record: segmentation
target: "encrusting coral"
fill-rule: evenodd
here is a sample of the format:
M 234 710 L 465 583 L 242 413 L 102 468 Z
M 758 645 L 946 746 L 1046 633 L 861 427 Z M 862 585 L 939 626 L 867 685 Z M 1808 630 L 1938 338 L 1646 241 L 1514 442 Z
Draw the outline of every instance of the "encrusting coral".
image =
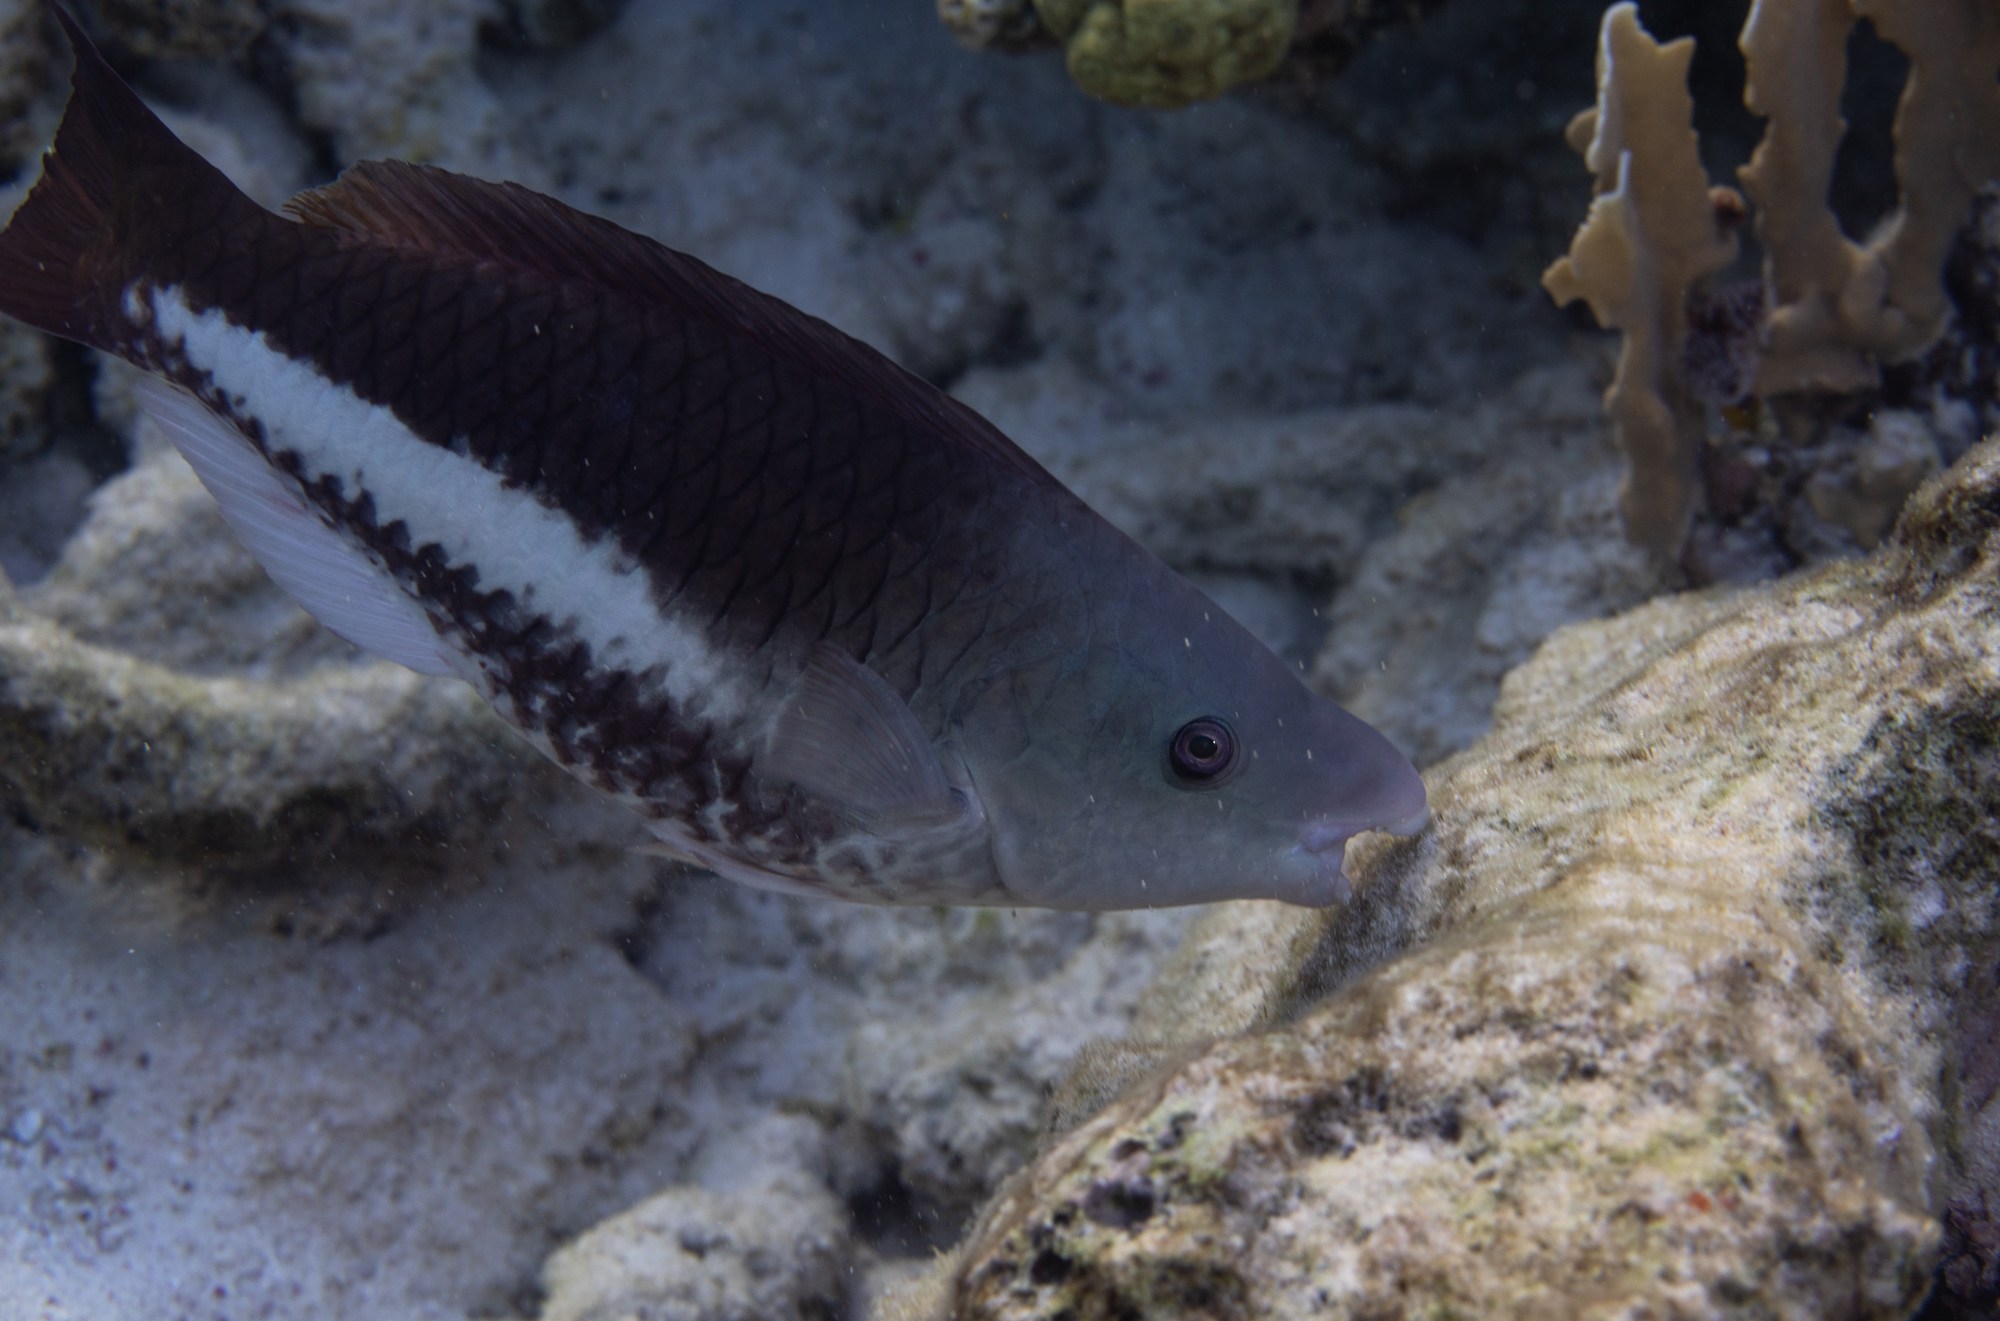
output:
M 1067 66 L 1078 87 L 1095 97 L 1121 104 L 1169 107 L 1212 98 L 1235 86 L 1270 75 L 1284 58 L 1298 18 L 1298 0 L 1035 0 L 1043 24 L 1065 44 Z
M 1804 391 L 1847 392 L 1875 385 L 1883 365 L 1917 356 L 1939 339 L 1951 312 L 1941 279 L 1946 258 L 1981 186 L 2000 174 L 2000 13 L 1984 0 L 1757 0 L 1741 36 L 1749 70 L 1745 102 L 1767 121 L 1764 138 L 1741 176 L 1765 258 L 1762 300 L 1715 299 L 1707 283 L 1735 259 L 1733 224 L 1747 212 L 1743 196 L 1709 187 L 1699 161 L 1685 79 L 1691 40 L 1658 45 L 1639 26 L 1634 4 L 1614 4 L 1604 16 L 1599 55 L 1599 104 L 1573 121 L 1568 136 L 1593 171 L 1597 196 L 1569 254 L 1549 266 L 1543 284 L 1560 304 L 1586 299 L 1600 323 L 1626 336 L 1606 408 L 1631 467 L 1621 504 L 1632 540 L 1669 556 L 1682 546 L 1694 504 L 1697 462 L 1708 426 L 1701 393 L 1690 379 L 1690 362 L 1714 351 L 1689 338 L 1690 300 L 1724 323 L 1740 320 L 1750 363 L 1721 374 L 1742 378 L 1757 397 Z M 1910 68 L 1894 127 L 1898 207 L 1864 243 L 1844 236 L 1827 198 L 1846 125 L 1840 114 L 1849 34 L 1863 18 L 1908 57 Z
M 960 44 L 975 50 L 1028 51 L 1063 43 L 1071 77 L 1088 95 L 1117 104 L 1169 108 L 1217 97 L 1237 86 L 1265 79 L 1283 67 L 1313 74 L 1336 73 L 1377 30 L 1420 18 L 1439 0 L 935 0 L 940 21 Z
M 2000 444 L 1990 443 L 1920 490 L 1881 552 L 1762 588 L 1684 595 L 1560 633 L 1506 684 L 1494 734 L 1429 777 L 1437 825 L 1421 840 L 1358 849 L 1356 906 L 1333 916 L 1232 906 L 1203 918 L 1135 1026 L 1194 1042 L 1138 1041 L 1124 1063 L 1141 1081 L 1057 1142 L 991 1204 L 928 1306 L 955 1317 L 1172 1315 L 1277 1318 L 1331 1315 L 1908 1315 L 1929 1290 L 1944 1247 L 1980 1279 L 1978 1244 L 1991 1238 L 1997 1097 L 1989 1051 L 2000 999 L 1986 974 L 2000 948 L 1994 888 L 2000 740 Z

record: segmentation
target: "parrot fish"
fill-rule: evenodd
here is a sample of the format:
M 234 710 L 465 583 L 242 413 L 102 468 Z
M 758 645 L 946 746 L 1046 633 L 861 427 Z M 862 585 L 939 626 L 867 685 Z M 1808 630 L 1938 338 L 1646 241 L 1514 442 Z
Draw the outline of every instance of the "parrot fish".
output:
M 1358 831 L 1421 829 L 1426 790 L 1412 764 L 1381 734 L 1322 696 L 1193 586 L 1100 517 L 989 422 L 856 339 L 682 253 L 533 191 L 401 162 L 364 162 L 272 213 L 254 202 L 157 120 L 59 5 L 50 4 L 75 53 L 70 99 L 38 180 L 0 236 L 0 313 L 143 368 L 140 404 L 183 454 L 269 577 L 323 624 L 371 654 L 468 683 L 543 754 L 638 814 L 664 850 L 752 887 L 867 902 L 1115 910 L 1259 897 L 1321 907 L 1347 899 L 1343 848 Z

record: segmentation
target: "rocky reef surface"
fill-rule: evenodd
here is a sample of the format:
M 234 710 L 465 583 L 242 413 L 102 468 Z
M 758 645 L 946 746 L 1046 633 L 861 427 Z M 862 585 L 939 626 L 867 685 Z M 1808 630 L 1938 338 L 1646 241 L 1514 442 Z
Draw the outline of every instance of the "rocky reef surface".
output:
M 1315 1305 L 1422 1296 L 1462 1311 L 1551 1305 L 1560 1284 L 1661 1307 L 1822 1306 L 1828 1315 L 1896 1315 L 1920 1295 L 1941 1252 L 1971 1297 L 1993 1271 L 1991 458 L 1957 469 L 1877 557 L 1773 588 L 1680 597 L 1559 635 L 1505 684 L 1497 730 L 1431 776 L 1440 824 L 1415 845 L 1357 851 L 1358 906 L 1333 920 L 1239 904 L 1198 918 L 875 910 L 748 892 L 637 854 L 635 825 L 544 767 L 462 689 L 359 658 L 286 602 L 231 539 L 180 460 L 135 420 L 122 371 L 18 330 L 0 328 L 0 1295 L 29 1317 L 539 1318 L 1281 1314 Z M 1278 82 L 1168 117 L 1089 103 L 1055 51 L 1014 59 L 956 48 L 922 5 L 606 0 L 104 0 L 87 6 L 115 56 L 177 129 L 254 194 L 275 201 L 371 154 L 515 178 L 650 233 L 844 326 L 989 414 L 1094 504 L 1208 589 L 1326 689 L 1432 763 L 1474 743 L 1492 724 L 1503 678 L 1552 631 L 1641 604 L 1684 576 L 1627 544 L 1616 518 L 1618 472 L 1598 405 L 1610 346 L 1564 319 L 1534 285 L 1588 195 L 1558 137 L 1586 101 L 1597 4 L 1445 5 L 1421 27 L 1382 32 L 1331 83 Z M 0 0 L 0 163 L 22 189 L 61 89 L 47 30 L 28 0 Z M 1102 37 L 1108 4 L 1062 6 Z M 961 5 L 1004 28 L 1023 4 Z M 1399 22 L 1424 5 L 1352 9 Z
M 1766 587 L 1674 597 L 1559 633 L 1506 681 L 1492 734 L 1429 776 L 1436 823 L 1422 839 L 1371 848 L 1352 910 L 1271 923 L 1224 910 L 1205 919 L 1139 1014 L 1144 1027 L 1265 1028 L 1207 1045 L 1139 1037 L 1124 1057 L 1141 1078 L 1007 1185 L 975 1227 L 948 1284 L 953 1317 L 1431 1315 L 1909 1315 L 1930 1289 L 1946 1218 L 1985 1220 L 2000 1123 L 1992 1054 L 2000 932 L 2000 730 L 2000 445 L 1989 443 L 1918 494 L 1882 553 Z

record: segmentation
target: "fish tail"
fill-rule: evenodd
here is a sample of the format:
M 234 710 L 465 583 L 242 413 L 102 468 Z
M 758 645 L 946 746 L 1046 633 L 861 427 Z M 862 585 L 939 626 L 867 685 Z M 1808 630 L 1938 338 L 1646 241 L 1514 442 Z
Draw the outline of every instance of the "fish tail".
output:
M 59 336 L 115 350 L 127 323 L 117 304 L 124 288 L 146 271 L 147 249 L 158 245 L 160 222 L 180 231 L 200 211 L 213 216 L 254 204 L 210 164 L 178 140 L 116 73 L 61 3 L 45 0 L 71 44 L 74 60 L 70 99 L 52 146 L 43 158 L 43 174 L 0 235 L 0 313 Z

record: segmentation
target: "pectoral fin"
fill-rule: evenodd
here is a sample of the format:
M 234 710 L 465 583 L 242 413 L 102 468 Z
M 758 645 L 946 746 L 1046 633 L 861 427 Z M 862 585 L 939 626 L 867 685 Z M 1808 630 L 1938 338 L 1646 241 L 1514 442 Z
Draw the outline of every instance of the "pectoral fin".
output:
M 964 810 L 926 732 L 904 700 L 872 669 L 831 645 L 818 645 L 775 719 L 759 768 L 800 788 L 873 828 L 913 827 L 948 820 Z

